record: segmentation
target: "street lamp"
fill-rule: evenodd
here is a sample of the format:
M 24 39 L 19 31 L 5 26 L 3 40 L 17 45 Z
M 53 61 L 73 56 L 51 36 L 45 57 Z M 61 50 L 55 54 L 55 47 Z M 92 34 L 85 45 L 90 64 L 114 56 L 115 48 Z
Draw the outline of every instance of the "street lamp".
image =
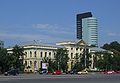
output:
M 34 67 L 35 73 L 38 69 L 39 64 L 37 67 L 38 62 L 37 64 L 38 60 L 37 62 L 37 49 L 38 51 L 37 46 L 39 40 L 34 40 L 35 48 L 34 56 L 35 58 L 35 62 Z
M 86 67 L 87 62 L 86 59 L 87 56 L 86 55 L 86 50 L 87 46 L 85 42 L 84 52 L 85 58 L 84 62 L 85 64 L 85 69 Z
M 59 66 L 60 68 L 59 60 L 58 62 L 58 70 L 60 69 Z
M 62 53 L 60 53 L 58 63 L 58 70 L 60 70 L 60 69 L 61 57 Z

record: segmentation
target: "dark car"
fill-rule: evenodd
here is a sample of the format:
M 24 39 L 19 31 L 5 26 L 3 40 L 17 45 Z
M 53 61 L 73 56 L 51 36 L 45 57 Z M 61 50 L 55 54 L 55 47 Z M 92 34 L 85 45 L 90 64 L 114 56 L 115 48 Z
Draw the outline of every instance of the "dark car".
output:
M 77 74 L 77 71 L 76 70 L 72 70 L 68 72 L 71 74 Z
M 43 74 L 47 74 L 48 70 L 47 72 L 47 69 L 41 69 L 43 70 L 38 73 Z
M 4 73 L 5 76 L 11 75 L 15 76 L 15 75 L 19 74 L 19 73 L 17 69 L 12 69 Z

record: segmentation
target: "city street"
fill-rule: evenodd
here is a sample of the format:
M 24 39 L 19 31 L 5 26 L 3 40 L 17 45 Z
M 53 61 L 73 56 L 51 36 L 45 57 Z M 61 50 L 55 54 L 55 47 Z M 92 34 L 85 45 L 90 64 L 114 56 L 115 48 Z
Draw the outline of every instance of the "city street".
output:
M 31 74 L 22 74 L 24 75 L 12 76 L 0 76 L 0 83 L 120 83 L 120 75 L 118 74 L 108 75 L 100 74 L 96 74 L 80 75 L 47 75 Z

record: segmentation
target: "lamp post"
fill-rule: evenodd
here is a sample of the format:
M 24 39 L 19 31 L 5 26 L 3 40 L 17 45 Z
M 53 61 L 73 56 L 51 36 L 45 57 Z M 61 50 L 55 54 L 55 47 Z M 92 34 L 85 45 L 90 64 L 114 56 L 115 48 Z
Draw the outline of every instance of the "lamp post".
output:
M 63 53 L 60 53 L 58 61 L 58 70 L 60 70 L 60 66 L 61 60 L 61 54 Z
M 34 67 L 34 68 L 35 73 L 38 69 L 37 63 L 38 65 L 37 60 L 37 44 L 38 40 L 34 40 L 35 47 L 34 58 L 35 56 Z
M 85 60 L 84 61 L 85 65 L 84 63 L 86 69 L 87 60 L 86 62 L 86 56 L 87 58 L 86 54 L 86 50 L 87 46 L 85 42 L 84 54 Z
M 58 70 L 60 69 L 59 66 L 60 68 L 59 60 L 58 62 Z

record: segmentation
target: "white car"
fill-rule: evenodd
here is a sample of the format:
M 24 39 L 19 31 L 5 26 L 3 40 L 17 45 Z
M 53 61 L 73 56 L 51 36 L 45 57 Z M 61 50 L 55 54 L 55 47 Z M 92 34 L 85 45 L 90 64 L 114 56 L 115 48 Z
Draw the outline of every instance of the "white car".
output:
M 88 71 L 79 71 L 78 74 L 88 74 Z

